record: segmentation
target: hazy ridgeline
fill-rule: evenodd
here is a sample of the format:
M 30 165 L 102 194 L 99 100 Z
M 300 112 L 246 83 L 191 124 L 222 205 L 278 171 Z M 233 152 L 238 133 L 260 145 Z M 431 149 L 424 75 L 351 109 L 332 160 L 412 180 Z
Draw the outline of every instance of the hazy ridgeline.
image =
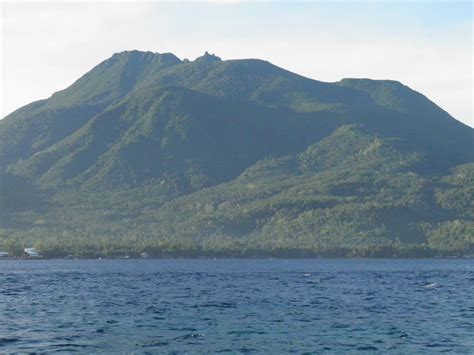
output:
M 71 86 L 47 99 L 23 107 L 0 121 L 0 249 L 20 256 L 24 247 L 35 246 L 47 256 L 75 255 L 83 257 L 137 255 L 144 251 L 154 256 L 394 256 L 474 255 L 474 151 L 473 130 L 457 121 L 422 95 L 395 81 L 359 79 L 346 79 L 332 84 L 308 79 L 260 60 L 222 60 L 208 53 L 194 61 L 182 61 L 172 54 L 132 51 L 117 54 L 98 65 Z

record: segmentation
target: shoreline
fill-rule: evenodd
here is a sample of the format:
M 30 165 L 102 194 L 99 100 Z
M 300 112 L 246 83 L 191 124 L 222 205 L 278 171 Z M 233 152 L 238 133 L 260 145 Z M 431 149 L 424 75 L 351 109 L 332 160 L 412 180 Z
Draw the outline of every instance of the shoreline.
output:
M 426 257 L 337 257 L 339 256 L 332 257 L 328 256 L 316 257 L 265 257 L 245 256 L 239 257 L 235 256 L 225 257 L 207 257 L 203 256 L 189 257 L 150 257 L 146 258 L 134 257 L 103 257 L 93 258 L 83 257 L 42 257 L 36 258 L 14 257 L 4 257 L 0 258 L 0 261 L 40 261 L 63 260 L 70 260 L 75 261 L 79 260 L 100 261 L 119 260 L 123 261 L 150 260 L 266 260 L 270 261 L 275 260 L 474 260 L 474 255 L 470 255 L 466 256 L 448 256 Z

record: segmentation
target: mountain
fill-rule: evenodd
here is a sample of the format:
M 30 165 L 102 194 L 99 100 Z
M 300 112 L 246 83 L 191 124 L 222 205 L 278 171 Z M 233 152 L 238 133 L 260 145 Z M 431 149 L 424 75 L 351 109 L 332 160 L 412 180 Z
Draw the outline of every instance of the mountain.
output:
M 115 54 L 92 69 L 68 88 L 17 110 L 0 121 L 0 248 L 16 253 L 24 246 L 34 245 L 47 255 L 108 256 L 148 252 L 153 255 L 316 256 L 468 255 L 474 252 L 474 140 L 472 128 L 462 124 L 421 94 L 398 82 L 389 80 L 344 79 L 334 84 L 308 79 L 261 60 L 223 60 L 207 52 L 194 61 L 180 60 L 174 54 L 128 51 Z

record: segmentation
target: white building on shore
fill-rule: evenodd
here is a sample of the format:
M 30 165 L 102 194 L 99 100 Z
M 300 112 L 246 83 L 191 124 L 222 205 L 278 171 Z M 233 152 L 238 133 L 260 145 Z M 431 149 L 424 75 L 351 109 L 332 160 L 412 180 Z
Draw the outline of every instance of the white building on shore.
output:
M 24 252 L 28 257 L 33 258 L 37 258 L 41 257 L 40 253 L 34 248 L 26 248 L 25 247 Z

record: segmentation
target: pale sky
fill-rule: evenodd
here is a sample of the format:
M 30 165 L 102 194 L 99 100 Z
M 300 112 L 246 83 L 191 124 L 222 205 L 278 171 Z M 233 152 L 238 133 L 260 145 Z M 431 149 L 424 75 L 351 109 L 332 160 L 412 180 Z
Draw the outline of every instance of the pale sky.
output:
M 134 49 L 157 52 L 171 52 L 181 58 L 193 59 L 208 51 L 225 59 L 246 58 L 260 58 L 302 75 L 319 80 L 332 82 L 348 77 L 398 80 L 425 95 L 460 121 L 473 127 L 473 2 L 435 1 L 286 1 L 273 2 L 229 0 L 195 1 L 102 2 L 82 1 L 41 2 L 17 0 L 13 2 L 3 1 L 1 8 L 1 117 L 32 101 L 49 97 L 52 93 L 68 86 L 90 69 L 116 52 Z

